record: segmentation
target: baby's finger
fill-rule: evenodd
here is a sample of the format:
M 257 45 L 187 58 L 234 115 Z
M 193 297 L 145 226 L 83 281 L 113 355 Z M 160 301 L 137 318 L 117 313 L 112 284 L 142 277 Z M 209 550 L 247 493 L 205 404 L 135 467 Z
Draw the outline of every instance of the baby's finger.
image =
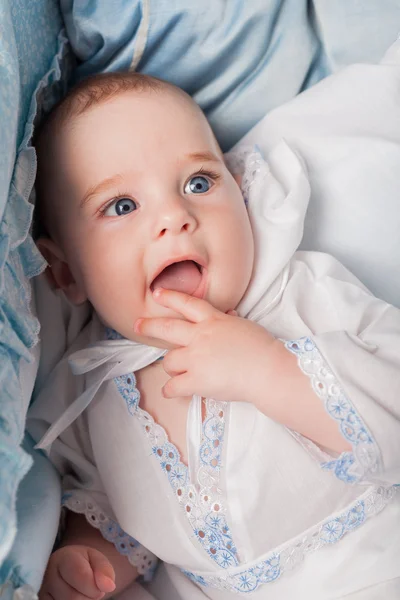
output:
M 154 299 L 160 304 L 181 314 L 190 322 L 197 323 L 210 318 L 219 311 L 206 301 L 184 293 L 173 290 L 169 290 L 158 288 L 153 293 Z
M 172 350 L 167 353 L 164 358 L 162 364 L 165 372 L 172 377 L 185 372 L 187 369 L 187 348 L 177 348 L 179 349 Z
M 113 568 L 108 559 L 101 553 L 94 549 L 88 549 L 88 554 L 91 567 L 93 572 L 96 585 L 100 592 L 109 593 L 115 590 L 115 573 Z
M 80 553 L 72 553 L 68 556 L 68 560 L 61 560 L 58 565 L 58 572 L 63 581 L 70 587 L 74 589 L 76 593 L 82 594 L 82 597 L 94 599 L 100 598 L 104 595 L 103 591 L 98 588 L 95 581 L 93 571 L 89 560 L 89 556 L 86 557 Z M 55 600 L 59 600 L 57 594 Z M 50 592 L 54 595 L 51 589 Z
M 47 588 L 39 593 L 39 600 L 89 600 L 87 596 L 81 593 L 69 584 L 61 577 L 53 578 L 49 583 Z M 105 594 L 98 591 L 97 589 L 97 594 L 89 597 L 96 600 L 100 600 Z
M 171 398 L 180 397 L 191 396 L 197 392 L 193 388 L 193 383 L 191 378 L 188 373 L 184 373 L 171 378 L 162 388 L 162 393 L 165 398 Z
M 193 324 L 178 318 L 159 317 L 157 318 L 143 318 L 136 321 L 134 329 L 136 333 L 144 336 L 162 340 L 176 346 L 186 346 L 191 342 L 194 333 Z

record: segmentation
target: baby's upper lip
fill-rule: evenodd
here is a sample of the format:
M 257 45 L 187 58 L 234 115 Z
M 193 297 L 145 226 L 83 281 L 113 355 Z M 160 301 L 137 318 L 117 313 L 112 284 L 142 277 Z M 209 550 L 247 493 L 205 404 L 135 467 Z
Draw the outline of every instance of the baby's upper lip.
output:
M 186 261 L 194 261 L 201 267 L 201 271 L 206 265 L 206 261 L 199 255 L 195 253 L 191 253 L 189 254 L 182 254 L 168 259 L 161 263 L 155 271 L 150 279 L 150 288 L 155 280 L 161 273 L 165 269 L 169 266 L 175 263 Z

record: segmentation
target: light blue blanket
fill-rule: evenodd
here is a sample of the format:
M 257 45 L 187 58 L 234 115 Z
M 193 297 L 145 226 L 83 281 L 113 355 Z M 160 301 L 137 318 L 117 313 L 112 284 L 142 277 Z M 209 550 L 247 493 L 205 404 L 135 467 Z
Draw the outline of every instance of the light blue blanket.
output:
M 30 0 L 29 4 L 21 0 L 1 0 L 0 6 L 0 251 L 0 564 L 4 559 L 13 542 L 16 531 L 16 493 L 20 481 L 32 463 L 30 456 L 20 448 L 24 433 L 25 416 L 29 400 L 24 394 L 20 374 L 20 364 L 32 361 L 31 348 L 37 343 L 38 325 L 30 306 L 31 292 L 30 279 L 42 270 L 43 262 L 28 233 L 33 209 L 28 200 L 35 177 L 36 163 L 34 151 L 29 146 L 36 106 L 34 92 L 44 76 L 43 84 L 59 76 L 59 71 L 54 58 L 59 44 L 57 39 L 62 25 L 60 12 L 52 0 Z M 24 581 L 24 576 L 19 577 L 19 559 L 14 565 L 4 560 L 0 572 L 0 584 L 11 576 L 16 585 Z

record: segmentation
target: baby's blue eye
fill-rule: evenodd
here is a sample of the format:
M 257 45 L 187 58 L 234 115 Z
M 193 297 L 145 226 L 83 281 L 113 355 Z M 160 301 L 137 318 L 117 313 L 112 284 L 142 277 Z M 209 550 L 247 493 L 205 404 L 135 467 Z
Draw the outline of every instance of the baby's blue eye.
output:
M 197 175 L 191 178 L 187 183 L 185 187 L 185 193 L 201 194 L 205 193 L 210 190 L 211 185 L 210 181 L 204 176 Z
M 116 200 L 110 205 L 107 208 L 104 213 L 105 216 L 119 216 L 129 214 L 137 209 L 137 205 L 135 201 L 129 198 L 121 198 Z

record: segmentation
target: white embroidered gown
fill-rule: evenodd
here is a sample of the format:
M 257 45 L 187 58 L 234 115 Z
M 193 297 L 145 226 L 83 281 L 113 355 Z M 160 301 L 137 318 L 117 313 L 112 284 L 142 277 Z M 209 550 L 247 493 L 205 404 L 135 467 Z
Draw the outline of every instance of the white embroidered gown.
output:
M 300 160 L 284 142 L 264 162 L 257 152 L 233 158 L 233 170 L 245 169 L 243 186 L 256 243 L 256 267 L 251 285 L 238 310 L 241 315 L 256 321 L 285 342 L 288 350 L 298 355 L 299 367 L 310 377 L 310 383 L 345 438 L 352 444 L 352 451 L 336 457 L 270 419 L 249 404 L 206 401 L 206 417 L 202 419 L 201 399 L 193 396 L 187 420 L 187 465 L 183 464 L 175 446 L 169 441 L 164 429 L 142 410 L 134 372 L 156 360 L 162 352 L 121 339 L 102 327 L 95 316 L 49 379 L 30 410 L 28 427 L 37 441 L 50 429 L 41 443 L 63 475 L 63 505 L 82 514 L 136 566 L 146 581 L 152 577 L 157 557 L 166 563 L 157 571 L 152 593 L 160 600 L 230 599 L 242 595 L 264 600 L 353 598 L 367 600 L 400 598 L 400 500 L 395 488 L 400 479 L 400 311 L 371 295 L 358 280 L 333 258 L 321 253 L 297 252 L 310 192 L 308 180 Z M 67 360 L 72 354 L 73 370 L 79 375 L 73 375 Z

